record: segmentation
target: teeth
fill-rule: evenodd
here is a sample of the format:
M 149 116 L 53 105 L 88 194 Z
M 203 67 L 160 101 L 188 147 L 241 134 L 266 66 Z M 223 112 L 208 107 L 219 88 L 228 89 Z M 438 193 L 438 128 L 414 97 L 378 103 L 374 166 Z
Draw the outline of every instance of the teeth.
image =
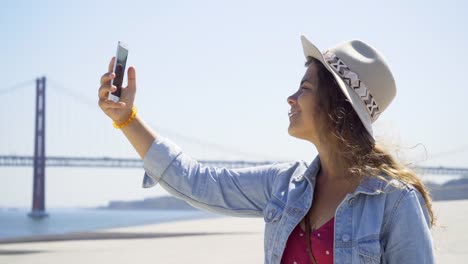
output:
M 296 112 L 288 112 L 288 116 L 291 117 L 296 114 L 298 113 Z

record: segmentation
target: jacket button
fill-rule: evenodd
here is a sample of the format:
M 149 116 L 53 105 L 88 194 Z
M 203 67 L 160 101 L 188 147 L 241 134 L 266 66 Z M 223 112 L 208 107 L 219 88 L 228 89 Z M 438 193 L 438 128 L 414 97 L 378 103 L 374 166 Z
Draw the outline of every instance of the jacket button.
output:
M 267 216 L 270 221 L 273 217 L 273 213 L 274 214 L 276 210 L 275 209 L 271 209 L 268 214 L 268 216 Z
M 355 198 L 353 197 L 349 199 L 348 202 L 349 205 L 352 206 L 354 202 Z
M 294 180 L 298 182 L 303 180 L 304 176 L 303 178 L 303 175 L 299 175 L 295 177 L 294 176 Z
M 351 237 L 347 234 L 345 234 L 342 236 L 342 240 L 345 242 L 348 242 L 350 238 Z

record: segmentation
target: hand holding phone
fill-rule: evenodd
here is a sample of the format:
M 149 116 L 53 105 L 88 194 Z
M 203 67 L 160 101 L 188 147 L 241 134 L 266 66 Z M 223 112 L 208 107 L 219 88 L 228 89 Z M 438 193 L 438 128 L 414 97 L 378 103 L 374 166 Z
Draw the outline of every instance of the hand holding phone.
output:
M 117 90 L 109 94 L 108 99 L 114 101 L 114 102 L 118 102 L 120 101 L 122 85 L 123 85 L 123 80 L 125 72 L 127 59 L 128 55 L 128 48 L 127 44 L 121 41 L 119 41 L 117 46 L 117 50 L 116 59 L 114 65 L 113 71 L 115 74 L 115 78 L 111 81 L 111 85 L 112 85 L 116 86 Z

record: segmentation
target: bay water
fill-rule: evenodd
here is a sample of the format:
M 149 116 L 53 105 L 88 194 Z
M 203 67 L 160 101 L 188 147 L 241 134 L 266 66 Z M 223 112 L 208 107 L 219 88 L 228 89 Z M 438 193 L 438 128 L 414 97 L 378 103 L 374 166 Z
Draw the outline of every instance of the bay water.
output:
M 214 214 L 197 210 L 116 210 L 94 209 L 77 209 L 73 208 L 59 209 L 47 209 L 49 216 L 41 219 L 34 219 L 28 216 L 30 209 L 22 208 L 0 208 L 0 240 L 5 238 L 37 236 L 38 235 L 63 234 L 73 232 L 86 232 L 112 228 L 152 224 L 184 220 L 220 217 Z

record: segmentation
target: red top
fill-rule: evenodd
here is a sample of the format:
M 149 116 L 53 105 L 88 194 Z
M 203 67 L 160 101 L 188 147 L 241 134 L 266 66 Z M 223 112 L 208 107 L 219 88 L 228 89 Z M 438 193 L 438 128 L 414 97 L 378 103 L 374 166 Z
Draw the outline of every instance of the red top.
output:
M 311 232 L 311 245 L 313 254 L 317 263 L 318 264 L 333 264 L 333 254 L 334 232 L 334 217 L 319 228 Z M 307 245 L 305 232 L 298 224 L 289 237 L 283 255 L 281 262 L 283 264 L 307 264 L 312 263 L 307 252 Z

